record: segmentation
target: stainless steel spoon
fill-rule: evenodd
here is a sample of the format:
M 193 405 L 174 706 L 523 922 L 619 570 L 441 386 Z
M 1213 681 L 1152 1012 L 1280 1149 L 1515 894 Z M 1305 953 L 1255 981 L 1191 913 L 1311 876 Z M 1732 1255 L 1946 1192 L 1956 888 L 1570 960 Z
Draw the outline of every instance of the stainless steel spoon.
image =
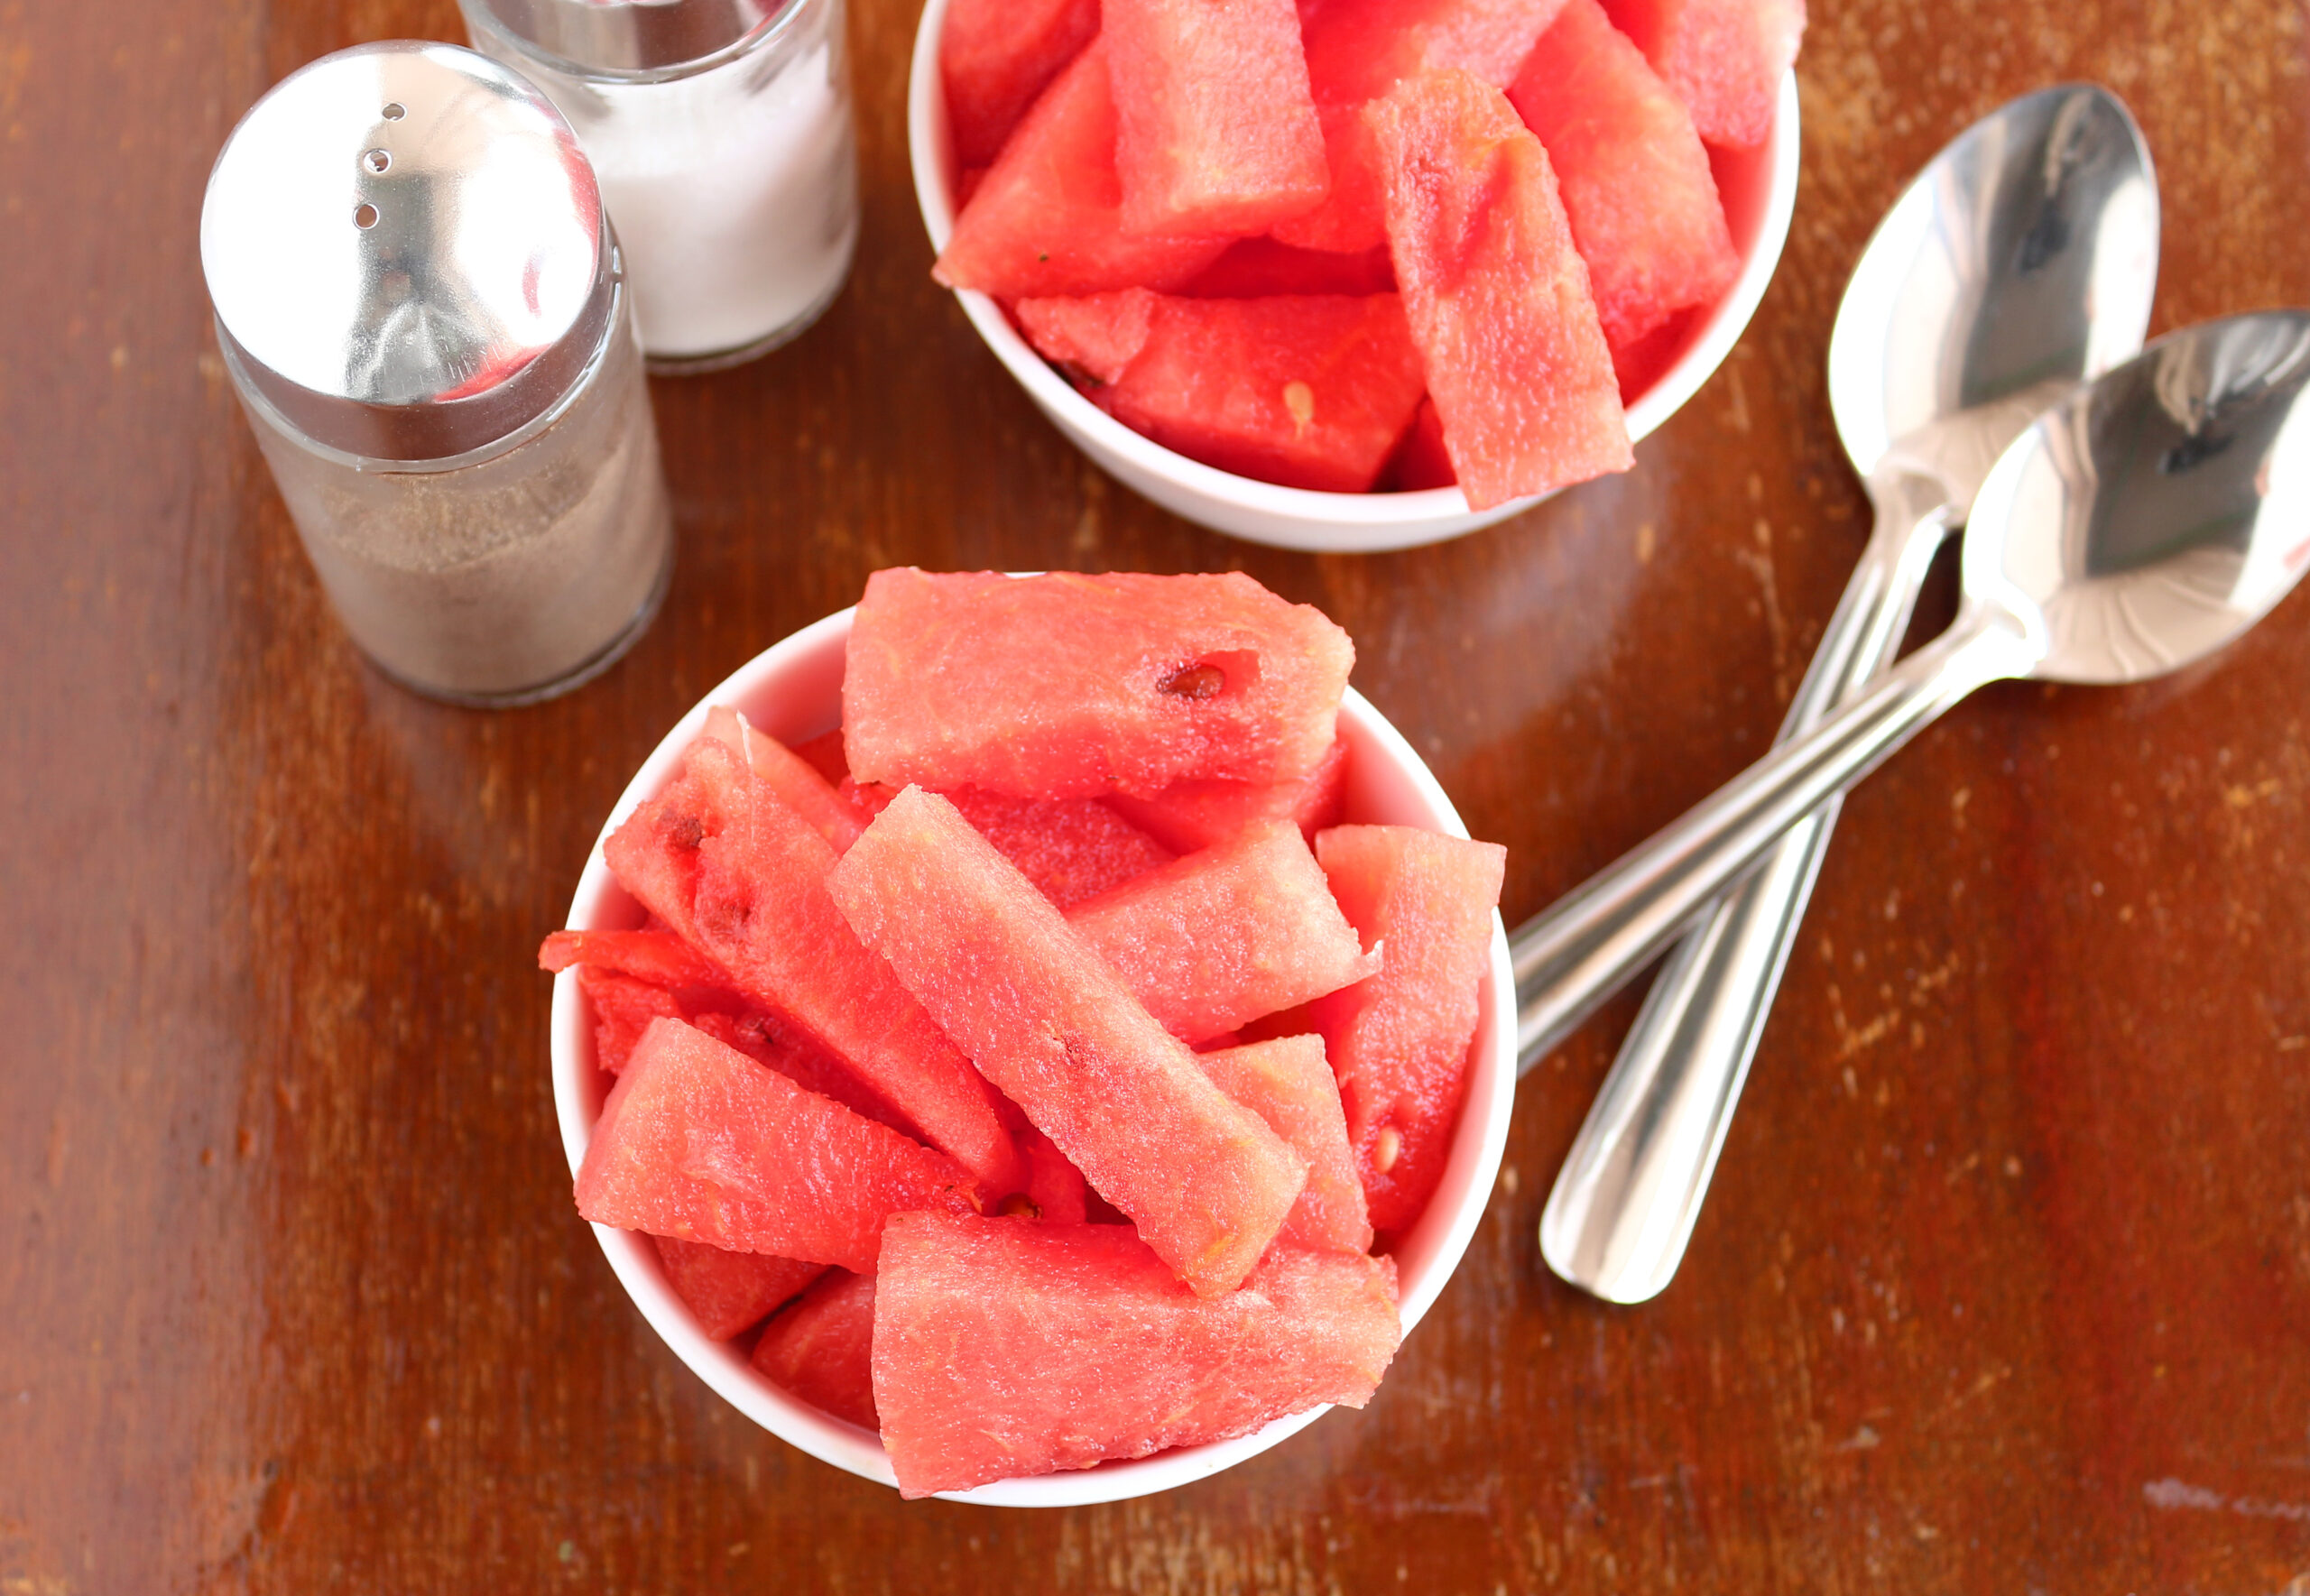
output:
M 2285 309 L 2231 318 L 2173 334 L 2048 411 L 2001 456 L 1977 494 L 1964 540 L 1962 606 L 1955 624 L 1813 731 L 1785 745 L 1518 931 L 1512 946 L 1524 1050 L 1593 1004 L 1668 946 L 1724 887 L 1752 867 L 1779 836 L 1977 687 L 2008 677 L 2074 683 L 2130 683 L 2177 669 L 2233 641 L 2279 601 L 2310 564 L 2310 412 L 2299 402 L 2310 376 L 2310 312 Z
M 1807 730 L 1892 662 L 1936 549 L 1965 515 L 1991 464 L 2048 403 L 2141 348 L 2154 291 L 2160 226 L 2153 166 L 2137 125 L 2117 97 L 2096 86 L 2066 84 L 2015 99 L 1957 135 L 1909 186 L 1871 236 L 1841 302 L 1828 352 L 1829 396 L 1841 438 L 1875 510 L 1875 528 L 1785 720 L 1782 740 Z M 1684 1255 L 1837 816 L 1834 799 L 1799 826 L 1677 946 L 1658 977 L 1560 1172 L 1539 1224 L 1542 1254 L 1557 1275 L 1610 1301 L 1641 1302 L 1665 1287 Z M 1554 1042 L 1542 1038 L 1527 1068 Z

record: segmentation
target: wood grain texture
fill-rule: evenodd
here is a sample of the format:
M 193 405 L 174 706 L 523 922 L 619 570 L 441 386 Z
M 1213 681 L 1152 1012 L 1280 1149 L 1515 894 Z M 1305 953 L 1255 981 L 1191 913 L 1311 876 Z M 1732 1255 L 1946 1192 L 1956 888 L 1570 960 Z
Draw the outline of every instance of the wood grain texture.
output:
M 1477 833 L 1510 845 L 1509 915 L 1529 914 L 1762 751 L 1862 539 L 1866 510 L 1828 423 L 1822 369 L 1836 297 L 1878 214 L 1949 134 L 2014 93 L 2065 78 L 2108 81 L 2136 108 L 2158 158 L 2167 226 L 2157 327 L 2310 297 L 2310 81 L 2294 1 L 1818 0 L 1803 62 L 1804 183 L 1783 266 L 1734 357 L 1621 477 L 1452 545 L 1386 558 L 1302 558 L 1202 533 L 1099 476 L 1039 417 L 934 285 L 905 168 L 901 81 L 915 15 L 909 0 L 855 0 L 866 227 L 851 286 L 817 329 L 750 368 L 655 387 L 681 540 L 675 588 L 652 632 L 605 679 L 548 706 L 485 715 L 417 701 L 364 668 L 332 621 L 222 378 L 193 249 L 202 180 L 228 126 L 265 85 L 319 52 L 369 38 L 461 35 L 446 0 L 239 0 L 103 7 L 0 0 L 0 1593 L 811 1590 L 833 1591 L 2292 1591 L 2310 1586 L 2310 598 L 2297 595 L 2239 649 L 2181 678 L 2129 691 L 2000 687 L 1964 705 L 1853 798 L 1683 1275 L 1654 1305 L 1605 1308 L 1548 1277 L 1532 1236 L 1547 1186 L 1634 1007 L 1622 998 L 1529 1080 L 1491 1217 L 1375 1401 L 1202 1486 L 1116 1507 L 1026 1514 L 901 1501 L 754 1431 L 672 1360 L 626 1302 L 570 1204 L 545 1073 L 547 983 L 532 962 L 625 775 L 683 707 L 768 641 L 851 600 L 877 565 L 1242 569 L 1335 615 L 1360 641 L 1356 683 L 1418 743 Z

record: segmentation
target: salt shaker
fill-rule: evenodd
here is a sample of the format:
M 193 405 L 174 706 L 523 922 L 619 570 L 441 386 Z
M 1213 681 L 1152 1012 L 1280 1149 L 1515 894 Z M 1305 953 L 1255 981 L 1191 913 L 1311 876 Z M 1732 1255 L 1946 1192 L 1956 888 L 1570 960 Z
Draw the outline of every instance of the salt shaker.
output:
M 387 674 L 421 693 L 495 706 L 552 697 L 606 668 L 646 627 L 666 587 L 672 526 L 630 298 L 596 180 L 568 125 L 541 91 L 496 62 L 452 45 L 393 42 L 351 49 L 309 64 L 270 90 L 232 133 L 212 171 L 201 219 L 201 254 L 225 364 L 323 586 L 356 644 Z
M 600 178 L 605 200 L 627 251 L 639 324 L 652 371 L 670 374 L 715 369 L 751 359 L 803 331 L 836 295 L 849 267 L 858 228 L 856 158 L 842 0 L 459 0 L 474 45 L 537 82 L 568 117 Z

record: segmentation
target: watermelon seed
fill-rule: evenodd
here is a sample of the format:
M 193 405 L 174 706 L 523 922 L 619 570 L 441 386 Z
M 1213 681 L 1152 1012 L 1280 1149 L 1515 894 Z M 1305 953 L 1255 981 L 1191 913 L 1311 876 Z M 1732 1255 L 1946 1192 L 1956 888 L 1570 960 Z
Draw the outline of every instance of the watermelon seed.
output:
M 1003 1198 L 998 1205 L 997 1213 L 1003 1217 L 1023 1217 L 1037 1219 L 1041 1218 L 1041 1208 L 1025 1193 L 1012 1193 Z
M 1402 1137 L 1396 1128 L 1391 1126 L 1382 1129 L 1375 1139 L 1372 1154 L 1372 1166 L 1375 1171 L 1383 1175 L 1391 1171 L 1401 1154 Z
M 1160 691 L 1171 696 L 1199 701 L 1215 697 L 1224 688 L 1225 676 L 1217 667 L 1206 663 L 1197 663 L 1182 667 L 1168 675 L 1158 684 Z

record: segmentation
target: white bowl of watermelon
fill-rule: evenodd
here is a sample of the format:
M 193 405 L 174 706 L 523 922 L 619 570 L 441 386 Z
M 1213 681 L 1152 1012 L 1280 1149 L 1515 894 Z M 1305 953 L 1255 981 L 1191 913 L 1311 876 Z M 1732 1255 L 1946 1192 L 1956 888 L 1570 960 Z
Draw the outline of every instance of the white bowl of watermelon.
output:
M 688 776 L 686 762 L 699 737 L 717 725 L 742 748 L 760 748 L 763 734 L 783 745 L 823 746 L 842 721 L 845 657 L 856 610 L 845 610 L 794 634 L 758 656 L 716 687 L 676 725 L 642 765 L 616 804 L 582 872 L 567 924 L 578 933 L 630 932 L 644 925 L 647 910 L 614 877 L 605 847 L 631 817 Z M 1456 1120 L 1432 1142 L 1433 1194 L 1395 1231 L 1383 1231 L 1383 1251 L 1392 1261 L 1400 1332 L 1408 1334 L 1432 1305 L 1463 1254 L 1485 1208 L 1504 1147 L 1515 1086 L 1513 986 L 1503 929 L 1494 910 L 1469 946 L 1475 977 L 1475 1032 L 1465 1063 L 1465 1094 Z M 705 1318 L 721 1310 L 695 1290 L 678 1290 L 671 1272 L 682 1260 L 641 1231 L 596 1223 L 596 1233 L 614 1270 L 644 1318 L 680 1360 L 743 1414 L 800 1450 L 861 1477 L 897 1486 L 901 1481 L 879 1435 L 868 1425 L 835 1416 L 821 1403 L 841 1409 L 845 1403 L 813 1390 L 808 1401 L 765 1375 L 769 1350 L 772 1336 L 806 1337 L 816 1330 L 784 1331 L 816 1311 L 808 1294 L 772 1319 L 756 1345 Z M 1331 814 L 1353 832 L 1363 826 L 1407 827 L 1463 840 L 1468 835 L 1448 799 L 1412 748 L 1366 700 L 1348 688 L 1338 700 L 1337 756 L 1333 757 Z M 1315 1405 L 1228 1439 L 1207 1442 L 1030 1477 L 996 1479 L 966 1490 L 939 1490 L 934 1494 L 993 1506 L 1061 1506 L 1118 1500 L 1187 1484 L 1257 1454 L 1305 1427 L 1325 1410 Z M 551 1053 L 557 1114 L 568 1161 L 586 1206 L 586 1168 L 615 1084 L 632 1084 L 642 1069 L 633 1063 L 614 1084 L 596 1047 L 608 1045 L 596 986 L 580 984 L 580 965 L 558 966 L 551 1019 Z M 725 1261 L 742 1256 L 760 1266 L 784 1261 L 691 1247 L 688 1250 Z M 880 1389 L 883 1318 L 875 1317 L 874 1344 Z M 1298 1038 L 1237 1048 L 1243 1055 L 1309 1040 Z M 1183 582 L 1229 582 L 1257 590 L 1245 577 L 1166 579 Z M 1270 1250 L 1252 1278 L 1258 1287 L 1280 1253 Z M 682 1029 L 660 1021 L 631 1056 L 638 1061 L 659 1029 Z M 1331 1079 L 1318 1047 L 1312 1066 L 1328 1087 Z M 892 1268 L 886 1250 L 881 1274 L 887 1296 Z M 871 851 L 854 843 L 842 868 Z M 781 1283 L 771 1294 L 784 1301 L 798 1287 Z M 1280 825 L 1299 852 L 1298 826 Z M 891 803 L 894 811 L 915 799 L 910 793 Z M 740 1311 L 758 1318 L 765 1310 L 759 1304 Z M 1110 1233 L 1121 1239 L 1133 1232 L 1117 1224 Z M 908 1213 L 906 1219 L 929 1222 L 938 1215 Z M 901 954 L 892 950 L 892 959 L 906 975 Z M 1233 669 L 1233 655 L 1211 657 Z M 926 899 L 919 915 L 938 918 Z M 1100 1394 L 1086 1390 L 1082 1400 L 1095 1404 Z M 986 1057 L 975 1045 L 970 1056 L 984 1065 Z M 827 1312 L 840 1314 L 840 1303 L 830 1296 Z M 889 1235 L 899 1234 L 900 1219 L 893 1216 Z M 1020 1147 L 1036 1131 L 1021 1129 Z M 926 1149 L 909 1144 L 913 1152 L 936 1157 Z M 988 1225 L 984 1218 L 952 1222 Z M 1349 956 L 1360 956 L 1350 935 Z M 835 1268 L 821 1287 L 844 1273 Z
M 1628 447 L 1666 423 L 1727 356 L 1762 297 L 1785 242 L 1798 180 L 1798 108 L 1792 61 L 1803 15 L 1782 0 L 1700 0 L 1682 12 L 1719 11 L 1712 49 L 1743 29 L 1758 44 L 1730 104 L 1703 108 L 1711 84 L 1678 87 L 1690 115 L 1592 0 L 1524 0 L 1548 30 L 1524 63 L 1481 69 L 1453 112 L 1409 102 L 1397 126 L 1450 123 L 1470 151 L 1498 143 L 1487 115 L 1571 130 L 1548 140 L 1566 199 L 1531 200 L 1508 267 L 1538 281 L 1579 244 L 1597 286 L 1585 327 L 1503 326 L 1400 300 L 1411 316 L 1408 340 L 1387 245 L 1368 249 L 1381 200 L 1367 197 L 1360 221 L 1340 222 L 1333 204 L 1262 234 L 1237 210 L 1232 245 L 1118 225 L 1116 162 L 1091 171 L 1124 95 L 1088 63 L 1130 48 L 1142 64 L 1206 27 L 1174 0 L 1130 0 L 1101 9 L 1089 0 L 928 0 L 916 34 L 908 98 L 910 157 L 919 208 L 941 269 L 976 331 L 1041 411 L 1102 468 L 1157 503 L 1210 528 L 1265 544 L 1325 552 L 1376 551 L 1434 542 L 1498 522 L 1585 477 L 1629 465 Z M 1317 80 L 1387 82 L 1362 37 L 1411 14 L 1429 26 L 1448 9 L 1426 0 L 1328 0 L 1307 12 L 1305 60 Z M 1622 207 L 1627 192 L 1682 196 L 1643 258 L 1611 272 L 1574 196 L 1585 180 L 1590 215 Z M 1204 57 L 1171 67 L 1176 104 L 1146 104 L 1162 88 L 1136 89 L 1138 118 L 1170 134 L 1239 63 Z M 1622 127 L 1648 166 L 1578 174 L 1579 145 L 1600 121 Z M 1286 295 L 1354 295 L 1368 311 L 1283 309 Z M 998 198 L 959 249 L 956 216 L 984 187 Z M 968 66 L 941 67 L 950 11 L 967 29 Z M 1318 153 L 1344 171 L 1332 106 L 1323 106 Z M 1615 20 L 1633 27 L 1653 0 L 1611 0 Z M 966 103 L 950 100 L 948 71 L 968 71 Z M 1468 192 L 1485 193 L 1498 174 L 1471 174 Z M 1182 200 L 1165 216 L 1216 215 Z M 1126 171 L 1122 206 L 1140 204 Z M 1502 340 L 1534 357 L 1502 359 Z M 1656 138 L 1664 114 L 1682 125 Z

